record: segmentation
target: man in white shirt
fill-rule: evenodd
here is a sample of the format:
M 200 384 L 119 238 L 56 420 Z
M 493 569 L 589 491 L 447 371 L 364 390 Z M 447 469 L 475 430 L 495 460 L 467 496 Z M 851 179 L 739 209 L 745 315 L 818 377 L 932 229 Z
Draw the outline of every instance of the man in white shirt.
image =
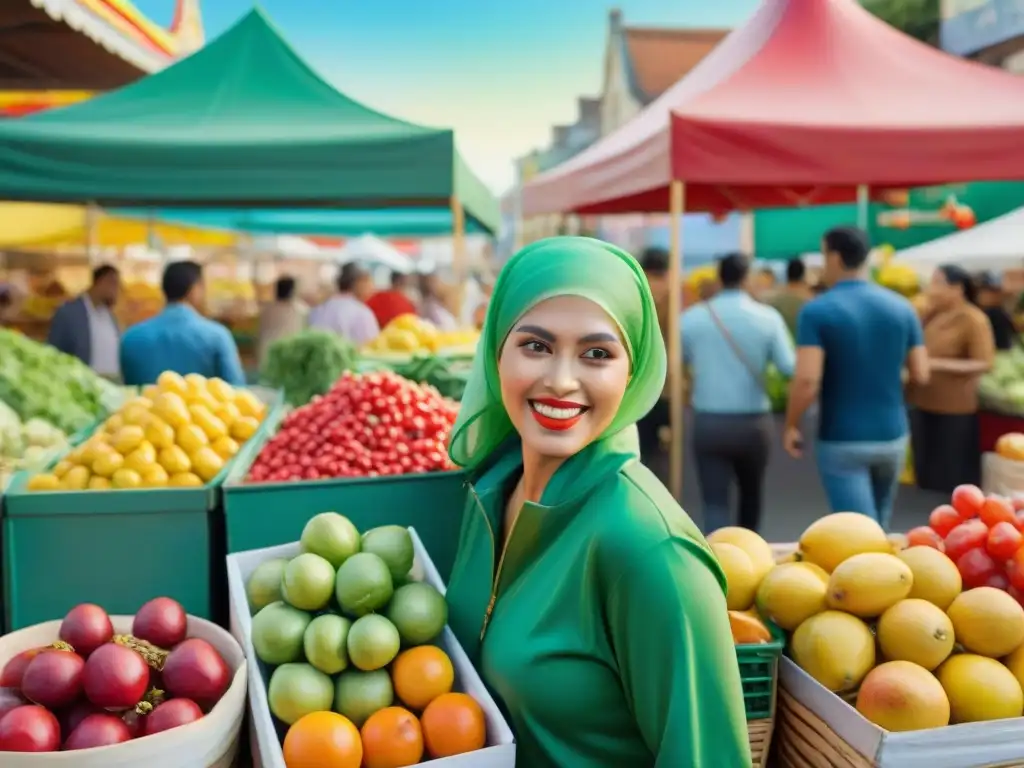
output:
M 118 270 L 110 265 L 102 265 L 93 271 L 91 287 L 77 298 L 66 303 L 59 308 L 52 319 L 47 341 L 61 351 L 79 358 L 99 374 L 107 378 L 116 379 L 120 377 L 119 351 L 121 331 L 113 312 L 120 290 L 120 276 Z
M 309 327 L 332 331 L 347 339 L 357 347 L 362 347 L 374 339 L 380 331 L 375 315 L 365 302 L 373 290 L 372 279 L 367 271 L 355 263 L 348 263 L 341 268 L 337 280 L 337 293 L 322 304 L 312 310 L 309 317 Z

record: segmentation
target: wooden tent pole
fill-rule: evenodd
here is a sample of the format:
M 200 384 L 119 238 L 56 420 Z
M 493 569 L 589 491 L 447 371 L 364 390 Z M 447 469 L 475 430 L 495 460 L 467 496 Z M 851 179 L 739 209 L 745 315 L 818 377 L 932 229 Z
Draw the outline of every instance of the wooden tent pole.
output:
M 87 258 L 91 266 L 95 266 L 100 257 L 100 244 L 98 231 L 100 212 L 98 207 L 94 203 L 88 202 L 85 209 L 86 247 Z
M 670 184 L 670 253 L 668 277 L 668 337 L 667 341 L 670 406 L 670 465 L 669 469 L 670 491 L 682 503 L 684 464 L 684 434 L 683 346 L 680 329 L 682 308 L 681 296 L 683 259 L 682 254 L 682 218 L 685 207 L 685 183 L 674 179 Z

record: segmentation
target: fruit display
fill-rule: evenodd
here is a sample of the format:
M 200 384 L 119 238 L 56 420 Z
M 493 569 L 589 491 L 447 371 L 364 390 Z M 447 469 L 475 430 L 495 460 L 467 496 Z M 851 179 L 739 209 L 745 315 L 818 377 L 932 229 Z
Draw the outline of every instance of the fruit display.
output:
M 801 536 L 798 550 L 770 568 L 756 585 L 754 602 L 758 613 L 789 633 L 790 658 L 818 683 L 850 701 L 866 719 L 888 731 L 909 731 L 962 723 L 1024 716 L 1024 616 L 1021 598 L 1024 579 L 1021 521 L 1010 502 L 985 495 L 973 485 L 956 488 L 950 503 L 933 511 L 929 526 L 913 529 L 904 537 L 890 536 L 870 517 L 853 512 L 827 515 L 809 526 Z M 758 577 L 720 557 L 728 578 L 745 600 Z
M 442 355 L 417 355 L 411 361 L 387 365 L 381 370 L 390 370 L 408 380 L 433 387 L 444 397 L 457 401 L 462 399 L 472 366 L 472 359 L 455 359 Z
M 996 443 L 995 450 L 996 454 L 1004 458 L 1016 461 L 1024 461 L 1024 434 L 1017 432 L 1012 432 L 1000 436 Z
M 209 714 L 230 686 L 233 674 L 221 654 L 208 640 L 187 636 L 188 624 L 183 607 L 171 598 L 161 597 L 144 604 L 134 618 L 130 634 L 117 634 L 110 616 L 97 604 L 80 604 L 68 611 L 50 645 L 26 649 L 9 659 L 0 672 L 0 752 L 46 752 L 82 750 L 115 745 L 191 724 Z
M 726 574 L 728 585 L 726 599 L 733 639 L 736 645 L 761 644 L 771 642 L 773 638 L 770 631 L 754 607 L 758 586 L 766 575 L 776 564 L 770 545 L 755 532 L 741 527 L 726 527 L 716 530 L 707 537 L 708 543 Z
M 264 561 L 249 576 L 245 590 L 252 616 L 252 646 L 258 659 L 268 667 L 267 699 L 270 711 L 283 734 L 282 747 L 286 768 L 320 765 L 350 768 L 394 768 L 480 750 L 488 743 L 483 707 L 471 696 L 457 691 L 456 671 L 451 659 L 438 642 L 448 619 L 445 598 L 433 585 L 413 578 L 415 551 L 410 531 L 398 526 L 382 526 L 360 533 L 348 518 L 331 511 L 314 516 L 303 529 L 298 556 Z
M 4 489 L 15 472 L 23 470 L 33 471 L 43 468 L 55 452 L 65 449 L 67 445 L 67 436 L 54 426 L 40 419 L 35 418 L 23 423 L 9 406 L 0 401 L 0 492 Z
M 325 394 L 343 373 L 354 369 L 357 355 L 351 343 L 336 333 L 315 329 L 307 329 L 297 334 L 273 342 L 268 349 L 267 357 L 260 372 L 260 380 L 268 386 L 283 390 L 286 403 L 296 406 L 306 405 L 314 396 Z
M 83 443 L 69 452 L 48 471 L 32 475 L 27 482 L 28 491 L 68 491 L 182 487 L 198 487 L 210 482 L 238 452 L 241 446 L 255 434 L 266 414 L 266 405 L 249 390 L 235 388 L 220 379 L 191 374 L 184 377 L 172 372 L 163 372 L 155 385 L 143 387 L 143 394 L 129 400 Z
M 0 401 L 6 403 L 24 422 L 36 418 L 44 420 L 68 435 L 81 431 L 118 406 L 125 399 L 121 388 L 96 375 L 89 367 L 76 358 L 65 354 L 48 345 L 39 343 L 11 330 L 0 328 Z
M 475 329 L 442 332 L 428 321 L 412 314 L 406 314 L 393 319 L 374 340 L 364 347 L 364 351 L 371 353 L 399 353 L 436 352 L 442 350 L 459 349 L 471 351 L 475 347 L 480 333 Z
M 289 413 L 283 420 L 278 431 L 261 450 L 248 473 L 247 482 L 276 482 L 338 478 L 391 476 L 453 469 L 445 447 L 457 413 L 457 405 L 441 396 L 435 389 L 410 382 L 391 372 L 366 374 L 345 373 L 328 393 Z
M 996 353 L 992 368 L 980 380 L 978 390 L 979 400 L 984 408 L 1011 414 L 1024 414 L 1024 348 L 1016 346 L 1009 351 Z

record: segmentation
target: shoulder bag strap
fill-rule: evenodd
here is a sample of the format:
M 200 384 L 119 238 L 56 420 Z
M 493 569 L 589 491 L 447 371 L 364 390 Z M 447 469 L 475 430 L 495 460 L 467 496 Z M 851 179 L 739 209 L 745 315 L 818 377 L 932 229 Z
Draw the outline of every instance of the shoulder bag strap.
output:
M 762 373 L 758 372 L 745 355 L 733 337 L 729 332 L 715 311 L 710 302 L 706 304 L 709 315 L 727 342 L 733 352 L 744 367 L 766 395 L 768 394 L 767 384 Z

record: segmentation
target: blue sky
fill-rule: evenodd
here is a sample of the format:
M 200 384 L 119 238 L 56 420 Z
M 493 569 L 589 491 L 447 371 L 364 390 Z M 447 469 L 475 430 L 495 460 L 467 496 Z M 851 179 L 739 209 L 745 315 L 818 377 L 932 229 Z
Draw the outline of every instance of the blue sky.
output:
M 551 124 L 573 120 L 577 95 L 599 94 L 609 1 L 603 0 L 261 0 L 260 4 L 296 46 L 337 88 L 379 110 L 428 125 L 454 127 L 460 149 L 484 180 L 500 193 L 512 182 L 512 159 L 548 142 Z M 759 0 L 621 0 L 618 4 L 628 25 L 687 26 L 735 26 L 751 14 Z M 210 39 L 254 6 L 252 0 L 203 0 L 203 16 Z M 176 0 L 134 0 L 136 6 L 159 24 L 170 25 Z

